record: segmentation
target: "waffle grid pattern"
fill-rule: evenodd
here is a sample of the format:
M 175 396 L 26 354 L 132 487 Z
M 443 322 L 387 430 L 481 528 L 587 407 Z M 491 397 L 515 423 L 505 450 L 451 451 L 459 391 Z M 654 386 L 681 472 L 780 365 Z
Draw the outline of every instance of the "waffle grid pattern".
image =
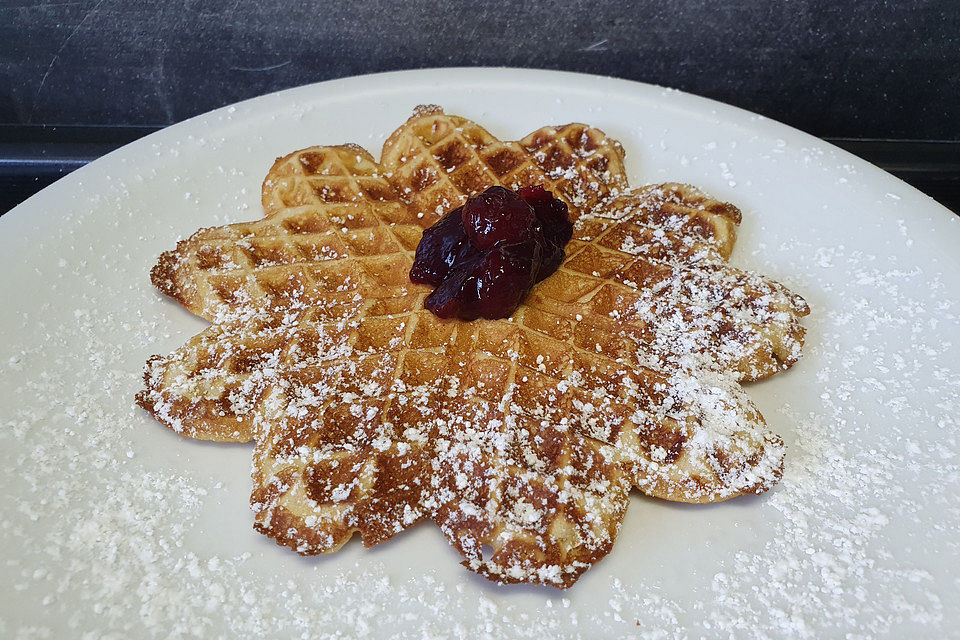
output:
M 594 345 L 614 357 L 630 358 L 635 362 L 663 361 L 664 356 L 695 354 L 709 360 L 709 366 L 733 371 L 742 382 L 764 378 L 791 366 L 798 359 L 804 333 L 798 318 L 810 311 L 802 299 L 771 280 L 733 268 L 726 261 L 728 239 L 734 236 L 732 224 L 741 217 L 737 209 L 710 199 L 688 185 L 667 184 L 652 186 L 612 199 L 613 216 L 604 211 L 579 222 L 561 270 L 535 290 L 527 305 L 578 320 Z M 668 216 L 694 223 L 668 231 L 648 223 Z M 662 342 L 676 333 L 697 336 L 698 346 Z M 633 339 L 630 344 L 618 347 L 626 333 Z M 717 231 L 705 234 L 704 225 Z M 730 291 L 741 293 L 735 298 L 728 297 Z
M 427 108 L 388 139 L 380 166 L 359 146 L 313 147 L 279 159 L 263 183 L 264 220 L 199 232 L 163 257 L 152 275 L 158 287 L 198 314 L 218 322 L 171 356 L 151 361 L 140 403 L 164 423 L 191 437 L 239 441 L 257 438 L 253 499 L 257 528 L 303 554 L 335 551 L 357 530 L 371 546 L 425 517 L 433 518 L 472 570 L 502 582 L 541 582 L 566 587 L 610 550 L 622 517 L 629 485 L 671 500 L 712 501 L 767 489 L 779 479 L 782 444 L 729 377 L 704 380 L 664 357 L 662 340 L 677 317 L 687 332 L 697 318 L 719 317 L 699 330 L 707 340 L 687 350 L 701 358 L 716 355 L 708 370 L 732 368 L 740 379 L 760 378 L 793 364 L 803 336 L 797 317 L 807 312 L 803 300 L 775 284 L 726 265 L 740 212 L 684 185 L 664 185 L 627 193 L 620 146 L 584 125 L 540 129 L 518 143 L 503 143 L 467 120 Z M 510 320 L 445 324 L 421 309 L 427 291 L 406 278 L 422 229 L 473 193 L 498 183 L 509 187 L 544 183 L 567 200 L 579 222 L 562 269 L 541 284 Z M 739 295 L 707 300 L 677 297 L 707 285 L 733 288 Z M 723 342 L 752 348 L 723 352 Z
M 474 569 L 501 581 L 517 581 L 538 566 L 558 567 L 548 579 L 564 587 L 611 547 L 625 506 L 626 486 L 622 473 L 599 448 L 609 446 L 580 438 L 575 431 L 528 407 L 538 406 L 512 399 L 533 392 L 559 399 L 558 381 L 521 366 L 516 359 L 499 359 L 481 349 L 483 327 L 449 327 L 423 311 L 401 318 L 391 318 L 396 327 L 386 335 L 408 335 L 398 350 L 388 340 L 377 345 L 352 343 L 354 355 L 338 366 L 301 369 L 286 395 L 275 399 L 277 411 L 267 417 L 272 426 L 258 442 L 254 499 L 258 528 L 304 554 L 334 551 L 359 530 L 367 546 L 386 540 L 423 517 L 433 518 Z M 296 419 L 290 407 L 307 397 L 312 404 L 307 424 Z M 450 365 L 460 359 L 472 376 L 457 375 Z M 499 421 L 499 430 L 485 429 L 478 421 Z M 383 335 L 379 330 L 357 330 L 352 334 Z M 491 558 L 481 556 L 484 544 L 493 549 Z M 515 334 L 507 349 L 516 349 L 519 335 Z
M 626 189 L 627 183 L 622 162 L 623 149 L 597 130 L 576 123 L 559 128 L 545 127 L 529 135 L 519 142 L 502 142 L 478 125 L 464 118 L 445 115 L 437 108 L 427 107 L 385 142 L 381 161 L 384 171 L 404 199 L 422 220 L 422 228 L 430 226 L 446 212 L 462 204 L 468 198 L 495 184 L 514 189 L 524 186 L 540 184 L 567 201 L 573 213 L 590 210 L 604 200 Z

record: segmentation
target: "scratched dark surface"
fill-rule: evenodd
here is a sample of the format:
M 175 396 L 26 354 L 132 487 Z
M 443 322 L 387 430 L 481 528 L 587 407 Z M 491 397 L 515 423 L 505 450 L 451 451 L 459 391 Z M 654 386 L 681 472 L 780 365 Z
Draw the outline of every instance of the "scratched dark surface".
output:
M 604 2 L 576 0 L 520 3 L 446 0 L 345 2 L 222 0 L 80 0 L 72 2 L 0 0 L 0 123 L 165 125 L 240 99 L 315 81 L 377 71 L 456 65 L 502 65 L 559 69 L 604 74 L 668 85 L 735 104 L 823 136 L 932 139 L 960 138 L 960 2 L 912 0 L 886 3 L 858 0 L 835 3 L 812 0 L 753 2 L 743 0 Z

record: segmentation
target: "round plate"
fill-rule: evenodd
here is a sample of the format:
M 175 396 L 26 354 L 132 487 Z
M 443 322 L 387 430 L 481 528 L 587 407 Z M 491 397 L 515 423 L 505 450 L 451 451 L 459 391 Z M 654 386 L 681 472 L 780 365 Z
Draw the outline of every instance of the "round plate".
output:
M 0 483 L 4 488 L 0 526 L 0 637 L 109 637 L 698 638 L 944 637 L 960 627 L 960 518 L 957 420 L 960 415 L 960 219 L 894 177 L 815 138 L 750 113 L 678 92 L 620 80 L 552 72 L 494 69 L 442 69 L 351 78 L 289 90 L 218 110 L 150 135 L 71 174 L 0 218 L 0 363 Z M 200 443 L 179 438 L 132 405 L 148 355 L 172 351 L 205 325 L 151 288 L 148 273 L 158 254 L 200 227 L 258 218 L 260 182 L 275 157 L 309 145 L 357 142 L 377 155 L 383 139 L 423 102 L 476 120 L 502 139 L 516 139 L 542 125 L 586 121 L 623 142 L 632 184 L 671 180 L 691 183 L 742 208 L 745 218 L 732 262 L 771 275 L 803 295 L 812 306 L 804 358 L 793 369 L 747 390 L 789 447 L 783 482 L 765 495 L 708 506 L 674 505 L 635 494 L 614 550 L 566 593 L 547 587 L 497 586 L 466 571 L 435 528 L 425 523 L 370 551 L 354 540 L 336 555 L 303 559 L 253 532 L 248 504 L 250 446 Z

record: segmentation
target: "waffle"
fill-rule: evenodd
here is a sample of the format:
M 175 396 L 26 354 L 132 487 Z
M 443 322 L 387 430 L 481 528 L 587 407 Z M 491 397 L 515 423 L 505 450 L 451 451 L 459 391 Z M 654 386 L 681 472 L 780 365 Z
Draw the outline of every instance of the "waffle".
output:
M 623 161 L 624 152 L 620 144 L 596 129 L 576 123 L 560 127 L 543 127 L 517 142 L 502 142 L 477 124 L 464 118 L 445 114 L 437 106 L 420 106 L 410 120 L 387 139 L 382 150 L 381 163 L 386 176 L 427 228 L 444 214 L 490 186 L 499 185 L 514 189 L 531 185 L 542 185 L 567 203 L 574 215 L 594 209 L 598 204 L 623 191 L 628 187 Z
M 310 148 L 278 160 L 264 182 L 264 220 L 201 231 L 162 257 L 152 276 L 157 287 L 215 324 L 170 356 L 151 360 L 139 402 L 165 424 L 191 437 L 256 442 L 253 501 L 257 528 L 304 555 L 336 550 L 358 531 L 367 545 L 377 544 L 423 518 L 433 519 L 472 569 L 496 581 L 569 585 L 613 546 L 631 484 L 656 497 L 704 503 L 766 490 L 779 479 L 783 447 L 736 384 L 780 371 L 798 358 L 806 303 L 778 284 L 727 265 L 740 212 L 684 185 L 659 185 L 628 192 L 619 145 L 584 124 L 542 129 L 516 143 L 502 143 L 476 124 L 424 108 L 387 140 L 379 167 L 368 153 L 354 146 Z M 442 322 L 422 309 L 427 289 L 406 280 L 420 233 L 448 209 L 493 183 L 516 187 L 543 183 L 569 203 L 576 230 L 561 271 L 541 283 L 508 321 Z
M 423 518 L 433 519 L 473 571 L 502 582 L 541 582 L 565 587 L 610 550 L 627 505 L 628 482 L 611 446 L 579 436 L 576 411 L 565 425 L 554 421 L 524 396 L 547 394 L 560 398 L 559 382 L 489 353 L 484 347 L 502 338 L 488 333 L 489 327 L 466 323 L 451 328 L 423 310 L 390 318 L 394 331 L 368 318 L 333 327 L 302 318 L 294 332 L 324 345 L 323 352 L 353 353 L 330 364 L 315 363 L 286 374 L 268 393 L 258 418 L 264 426 L 255 451 L 253 503 L 257 529 L 306 555 L 337 550 L 358 530 L 367 546 L 386 540 Z M 361 341 L 367 334 L 383 338 L 376 346 Z M 592 389 L 586 384 L 578 391 L 585 399 Z M 386 339 L 406 334 L 409 340 Z

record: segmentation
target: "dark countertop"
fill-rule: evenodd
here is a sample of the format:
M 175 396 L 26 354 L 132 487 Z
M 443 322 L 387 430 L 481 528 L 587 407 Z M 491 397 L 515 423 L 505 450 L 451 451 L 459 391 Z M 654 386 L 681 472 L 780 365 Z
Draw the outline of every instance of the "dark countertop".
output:
M 747 109 L 823 138 L 960 140 L 960 6 L 956 1 L 920 0 L 824 2 L 820 0 L 710 1 L 669 0 L 513 2 L 509 0 L 386 0 L 309 2 L 241 0 L 9 0 L 0 3 L 0 124 L 169 125 L 220 106 L 273 91 L 329 79 L 382 71 L 455 66 L 506 66 L 587 72 L 673 87 Z
M 0 3 L 0 212 L 74 168 L 144 134 L 239 100 L 323 80 L 391 70 L 457 66 L 508 66 L 594 73 L 672 87 L 741 107 L 828 140 L 908 181 L 955 211 L 960 211 L 960 4 L 941 0 L 847 1 L 793 0 L 689 2 L 682 0 L 511 2 L 507 0 L 391 0 L 303 2 L 243 0 L 9 0 Z

